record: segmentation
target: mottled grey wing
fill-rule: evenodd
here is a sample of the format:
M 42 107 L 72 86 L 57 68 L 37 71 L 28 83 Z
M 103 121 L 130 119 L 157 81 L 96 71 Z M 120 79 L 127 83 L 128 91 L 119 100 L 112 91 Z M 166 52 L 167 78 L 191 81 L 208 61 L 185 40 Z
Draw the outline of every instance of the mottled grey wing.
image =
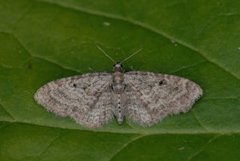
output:
M 60 116 L 64 117 L 69 116 L 77 122 L 82 125 L 86 127 L 93 128 L 100 127 L 113 117 L 112 112 L 112 106 L 110 84 L 112 82 L 112 78 L 111 74 L 105 73 L 91 73 L 87 74 L 65 78 L 54 81 L 48 83 L 42 87 L 36 92 L 34 97 L 37 102 L 48 110 Z
M 172 75 L 161 74 L 157 74 L 149 72 L 127 72 L 124 76 L 124 80 L 126 84 L 126 94 L 128 99 L 126 109 L 127 107 L 127 117 L 134 122 L 139 124 L 143 126 L 150 126 L 158 122 L 165 117 L 173 114 L 177 114 L 181 112 L 187 112 L 198 98 L 202 95 L 202 90 L 199 85 L 187 79 Z

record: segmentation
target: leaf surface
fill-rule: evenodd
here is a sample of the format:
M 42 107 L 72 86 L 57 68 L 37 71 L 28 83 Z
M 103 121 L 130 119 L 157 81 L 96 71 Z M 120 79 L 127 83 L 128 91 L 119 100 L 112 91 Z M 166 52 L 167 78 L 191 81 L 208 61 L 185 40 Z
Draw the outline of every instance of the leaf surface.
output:
M 0 0 L 0 143 L 0 160 L 6 161 L 19 160 L 29 161 L 36 160 L 102 160 L 106 161 L 111 160 L 228 160 L 233 161 L 239 159 L 240 137 L 240 27 L 240 2 L 232 0 L 194 1 L 159 1 L 133 0 L 127 3 L 123 1 L 55 0 L 12 0 L 6 1 Z M 49 81 L 60 78 L 90 72 L 111 71 L 112 64 L 95 46 L 99 45 L 116 60 L 122 60 L 138 49 L 143 48 L 142 52 L 124 63 L 125 70 L 137 70 L 173 74 L 185 77 L 198 83 L 203 89 L 204 95 L 194 106 L 190 112 L 166 118 L 158 124 L 150 128 L 142 128 L 135 125 L 129 125 L 126 121 L 123 126 L 119 126 L 114 120 L 103 128 L 95 130 L 88 130 L 83 128 L 70 119 L 57 117 L 45 110 L 33 100 L 33 95 L 38 88 Z

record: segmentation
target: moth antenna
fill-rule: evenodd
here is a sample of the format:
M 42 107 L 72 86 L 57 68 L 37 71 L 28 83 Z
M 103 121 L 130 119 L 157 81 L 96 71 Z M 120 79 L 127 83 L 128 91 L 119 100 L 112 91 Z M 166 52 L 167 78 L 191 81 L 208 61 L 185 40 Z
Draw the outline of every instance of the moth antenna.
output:
M 97 48 L 108 58 L 115 64 L 116 64 L 116 61 L 111 57 L 109 57 L 111 56 L 107 54 L 100 46 L 96 45 Z
M 136 51 L 132 54 L 126 58 L 122 61 L 119 63 L 121 64 L 129 59 L 140 52 L 142 49 L 141 47 L 140 49 Z

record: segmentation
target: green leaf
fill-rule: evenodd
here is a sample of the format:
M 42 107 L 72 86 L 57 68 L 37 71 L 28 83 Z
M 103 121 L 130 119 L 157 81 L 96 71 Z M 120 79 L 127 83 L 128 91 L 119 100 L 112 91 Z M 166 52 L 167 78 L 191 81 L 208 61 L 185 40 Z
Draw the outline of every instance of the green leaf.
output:
M 204 160 L 210 161 L 221 160 L 237 161 L 240 157 L 240 56 L 240 1 L 232 0 L 217 0 L 207 1 L 203 0 L 185 1 L 164 0 L 146 1 L 115 1 L 107 0 L 103 1 L 75 0 L 0 0 L 0 161 L 7 161 L 52 161 L 103 160 L 101 161 L 118 160 Z M 102 46 L 115 60 L 122 60 L 138 49 L 143 48 L 142 52 L 123 64 L 127 70 L 139 70 L 173 74 L 185 77 L 198 83 L 203 89 L 204 95 L 194 106 L 190 112 L 166 118 L 155 126 L 147 128 L 125 124 L 120 127 L 114 120 L 102 128 L 95 130 L 84 129 L 69 118 L 60 118 L 48 112 L 33 100 L 33 95 L 38 88 L 49 81 L 60 78 L 95 71 L 111 71 L 112 63 L 96 48 L 96 44 Z

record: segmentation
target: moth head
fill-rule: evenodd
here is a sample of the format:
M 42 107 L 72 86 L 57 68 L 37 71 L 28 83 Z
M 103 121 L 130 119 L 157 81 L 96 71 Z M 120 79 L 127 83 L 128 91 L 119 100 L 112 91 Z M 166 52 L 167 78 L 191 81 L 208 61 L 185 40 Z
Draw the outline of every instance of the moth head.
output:
M 123 67 L 121 63 L 117 62 L 117 63 L 113 65 L 113 70 L 114 72 L 118 71 L 119 72 L 123 72 Z

